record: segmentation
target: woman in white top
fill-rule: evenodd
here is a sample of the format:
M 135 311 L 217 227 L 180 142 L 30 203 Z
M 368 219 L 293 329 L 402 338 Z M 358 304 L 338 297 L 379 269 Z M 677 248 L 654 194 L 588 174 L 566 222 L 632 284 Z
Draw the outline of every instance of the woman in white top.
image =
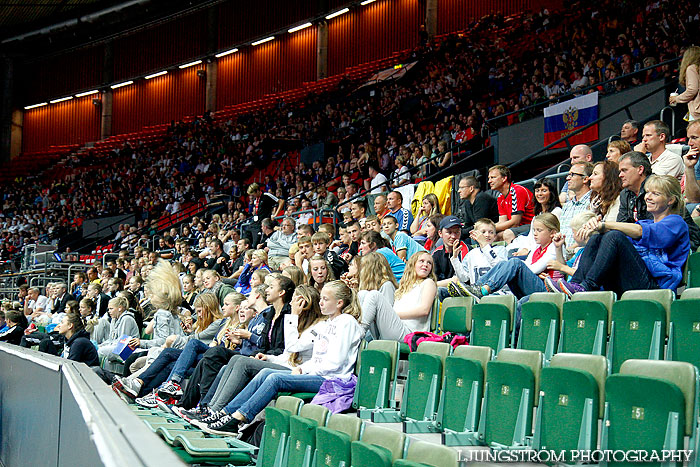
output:
M 357 261 L 358 277 L 358 291 L 378 290 L 393 306 L 396 291 L 399 286 L 388 262 L 382 254 L 376 252 L 372 252 L 365 255 L 356 257 Z
M 405 271 L 395 295 L 394 307 L 379 291 L 371 291 L 361 290 L 358 294 L 362 310 L 361 324 L 376 339 L 396 340 L 401 341 L 408 334 L 412 332 L 429 330 L 430 315 L 437 291 L 437 280 L 435 275 L 433 257 L 426 251 L 414 254 L 410 257 L 406 265 Z

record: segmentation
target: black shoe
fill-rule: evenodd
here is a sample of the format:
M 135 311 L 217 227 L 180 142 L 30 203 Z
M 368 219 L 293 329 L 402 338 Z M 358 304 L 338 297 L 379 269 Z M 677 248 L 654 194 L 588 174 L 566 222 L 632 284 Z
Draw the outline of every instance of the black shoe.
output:
M 217 421 L 221 418 L 226 415 L 223 411 L 213 412 L 209 409 L 211 413 L 209 415 L 199 419 L 193 419 L 189 422 L 202 429 L 206 426 Z
M 200 420 L 212 414 L 213 413 L 205 406 L 199 407 L 192 410 L 186 410 L 180 407 L 174 407 L 172 408 L 174 412 L 187 421 Z
M 206 425 L 202 427 L 203 431 L 213 434 L 226 435 L 238 435 L 238 428 L 240 421 L 231 414 L 224 414 L 220 419 L 210 424 Z

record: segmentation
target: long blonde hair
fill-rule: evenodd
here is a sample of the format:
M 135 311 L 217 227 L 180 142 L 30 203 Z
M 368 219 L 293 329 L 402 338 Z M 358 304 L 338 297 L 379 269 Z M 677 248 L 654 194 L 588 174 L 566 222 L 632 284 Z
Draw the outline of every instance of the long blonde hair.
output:
M 416 285 L 421 283 L 425 280 L 430 279 L 437 284 L 437 278 L 434 271 L 434 261 L 432 255 L 426 251 L 422 251 L 412 255 L 407 262 L 404 271 L 404 273 L 399 284 L 399 287 L 395 294 L 395 298 L 398 299 L 406 293 L 413 289 Z M 419 258 L 424 255 L 427 255 L 431 260 L 432 267 L 429 275 L 424 280 L 417 277 L 415 266 Z
M 197 317 L 195 325 L 195 331 L 199 333 L 203 331 L 216 320 L 221 318 L 220 307 L 218 299 L 215 294 L 208 293 L 201 294 L 196 297 L 193 303 L 193 308 L 201 307 L 202 311 Z
M 177 274 L 171 265 L 167 261 L 159 260 L 157 264 L 149 274 L 144 287 L 144 291 L 149 298 L 153 306 L 159 309 L 164 309 L 176 314 L 183 300 L 180 282 Z
M 362 259 L 356 263 L 359 271 L 358 278 L 358 290 L 378 290 L 386 282 L 390 282 L 394 285 L 395 289 L 399 287 L 394 275 L 386 258 L 380 253 L 376 252 L 372 252 L 365 255 L 355 257 Z
M 361 315 L 361 309 L 355 292 L 342 281 L 336 280 L 325 283 L 324 288 L 328 287 L 333 294 L 336 300 L 343 300 L 343 306 L 342 313 L 352 315 L 359 323 Z
M 680 66 L 679 79 L 679 83 L 684 86 L 686 86 L 686 71 L 689 65 L 694 65 L 698 68 L 698 72 L 700 72 L 700 46 L 691 46 L 684 52 Z

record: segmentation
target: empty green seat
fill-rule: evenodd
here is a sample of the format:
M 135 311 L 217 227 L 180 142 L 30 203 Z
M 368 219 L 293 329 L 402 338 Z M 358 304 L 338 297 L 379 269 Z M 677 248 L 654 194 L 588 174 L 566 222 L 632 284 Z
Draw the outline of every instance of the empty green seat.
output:
M 299 415 L 290 415 L 287 459 L 286 466 L 310 467 L 316 446 L 316 429 L 320 426 L 325 426 L 329 411 L 326 407 L 313 404 L 305 404 L 301 409 Z
M 565 298 L 564 293 L 533 293 L 528 301 L 522 305 L 520 329 L 517 348 L 528 350 L 536 350 L 542 352 L 546 361 L 549 361 L 556 350 L 559 336 L 559 325 L 562 308 Z
M 350 466 L 351 462 L 351 442 L 359 440 L 362 427 L 362 422 L 360 418 L 350 415 L 336 414 L 332 414 L 329 419 L 326 427 L 318 427 L 316 430 L 316 466 L 339 467 L 342 462 L 346 466 Z
M 409 357 L 409 368 L 400 410 L 400 416 L 404 424 L 404 432 L 426 432 L 432 429 L 438 407 L 439 397 L 443 382 L 445 360 L 450 354 L 452 349 L 449 344 L 437 342 L 420 342 L 417 351 L 412 353 Z
M 604 382 L 607 375 L 607 361 L 605 357 L 597 355 L 559 353 L 552 358 L 550 367 L 541 369 L 539 404 L 533 440 L 533 448 L 539 450 L 545 449 L 557 451 L 588 450 L 595 449 L 597 445 L 598 418 L 603 416 L 603 394 Z M 567 460 L 572 461 L 570 455 Z
M 686 264 L 687 270 L 687 287 L 692 288 L 700 287 L 700 253 L 695 252 L 690 254 Z
M 489 295 L 482 298 L 479 303 L 472 306 L 472 330 L 470 336 L 470 344 L 478 346 L 487 346 L 492 348 L 496 354 L 504 348 L 510 346 L 510 334 L 512 330 L 513 316 L 515 308 L 515 296 L 508 294 L 506 295 Z
M 166 443 L 172 446 L 176 437 L 180 435 L 190 439 L 197 438 L 202 438 L 206 436 L 202 431 L 193 429 L 170 429 L 166 427 L 160 427 L 156 430 L 156 434 L 157 434 L 166 441 Z
M 486 385 L 479 426 L 479 437 L 481 441 L 494 447 L 522 447 L 526 445 L 526 437 L 530 436 L 532 429 L 532 412 L 536 402 L 535 395 L 539 388 L 539 375 L 542 363 L 542 356 L 540 352 L 534 351 L 511 349 L 504 349 L 499 354 L 496 360 L 488 363 L 486 374 Z
M 653 301 L 658 303 L 662 306 L 666 313 L 666 317 L 665 322 L 667 327 L 670 321 L 670 311 L 671 305 L 675 298 L 675 294 L 672 290 L 666 289 L 655 289 L 651 290 L 631 290 L 623 293 L 620 299 L 621 301 L 628 300 Z
M 450 332 L 462 334 L 468 334 L 471 330 L 471 326 L 473 297 L 448 297 L 442 302 L 441 315 L 441 324 L 440 328 L 442 332 Z
M 700 298 L 688 299 L 684 298 L 672 303 L 667 350 L 667 359 L 670 360 L 688 362 L 700 368 Z
M 454 449 L 449 447 L 423 441 L 413 441 L 409 443 L 406 455 L 405 460 L 397 460 L 394 464 L 395 467 L 407 467 L 411 465 L 422 465 L 434 467 L 457 467 L 459 464 L 459 453 Z
M 620 451 L 638 450 L 655 451 L 683 449 L 683 427 L 685 422 L 683 393 L 676 385 L 667 380 L 626 374 L 614 374 L 606 379 L 606 413 L 601 441 L 601 449 L 606 450 Z M 658 462 L 644 465 L 662 465 Z
M 265 425 L 260 447 L 260 451 L 257 464 L 258 467 L 272 467 L 281 464 L 286 457 L 287 442 L 289 435 L 289 429 L 290 417 L 297 414 L 303 405 L 303 401 L 294 397 L 288 396 L 279 396 L 275 403 L 275 407 L 267 407 L 265 410 Z
M 628 299 L 617 301 L 613 306 L 613 322 L 608 349 L 608 358 L 610 362 L 612 374 L 618 372 L 621 365 L 627 359 L 661 359 L 663 351 L 663 346 L 666 334 L 666 311 L 659 302 L 645 299 Z
M 173 442 L 173 446 L 181 446 L 191 456 L 197 460 L 192 463 L 198 463 L 205 464 L 209 463 L 243 465 L 250 465 L 255 447 L 234 438 L 201 438 L 178 435 Z
M 605 355 L 607 336 L 610 330 L 612 307 L 615 300 L 615 294 L 611 291 L 595 291 L 593 292 L 579 292 L 574 294 L 571 300 L 563 304 L 561 330 L 558 352 L 571 353 L 583 353 L 597 355 Z
M 403 458 L 406 450 L 406 438 L 405 434 L 392 429 L 374 425 L 365 426 L 361 441 L 354 441 L 351 446 L 352 467 L 376 467 L 391 466 L 395 460 Z
M 476 434 L 484 384 L 484 372 L 486 365 L 491 359 L 492 351 L 489 347 L 460 346 L 455 349 L 453 356 L 447 357 L 445 361 L 445 376 L 436 423 L 437 430 L 442 432 L 442 443 L 451 446 L 476 444 Z
M 692 288 L 689 287 L 684 290 L 681 296 L 681 299 L 696 299 L 700 298 L 700 287 L 696 287 Z
M 390 403 L 394 398 L 396 382 L 396 375 L 398 367 L 399 345 L 398 341 L 378 340 L 369 341 L 366 349 L 361 352 L 361 356 L 358 366 L 358 381 L 353 399 L 353 407 L 358 410 L 361 418 L 371 418 L 371 409 L 390 408 Z

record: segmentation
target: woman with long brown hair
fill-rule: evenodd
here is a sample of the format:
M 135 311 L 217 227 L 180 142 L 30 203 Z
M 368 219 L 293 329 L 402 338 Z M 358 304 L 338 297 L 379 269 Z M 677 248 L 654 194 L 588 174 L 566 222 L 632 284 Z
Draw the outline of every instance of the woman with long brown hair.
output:
M 591 176 L 589 177 L 591 190 L 590 205 L 591 210 L 601 217 L 603 221 L 616 221 L 620 205 L 620 194 L 622 187 L 621 180 L 619 176 L 619 168 L 617 163 L 610 160 L 595 163 Z

